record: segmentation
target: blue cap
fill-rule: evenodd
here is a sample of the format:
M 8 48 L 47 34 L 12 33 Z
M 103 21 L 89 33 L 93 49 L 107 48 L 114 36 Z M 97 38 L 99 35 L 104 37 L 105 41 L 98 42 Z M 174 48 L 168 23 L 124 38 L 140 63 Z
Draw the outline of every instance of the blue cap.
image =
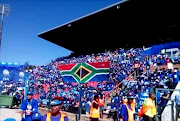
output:
M 29 95 L 33 95 L 33 92 L 30 91 L 26 94 Z
M 132 95 L 130 95 L 126 98 L 130 99 L 134 99 L 134 96 Z
M 39 119 L 40 121 L 41 117 L 41 114 L 39 113 L 34 113 L 32 117 L 33 120 L 38 120 Z
M 13 118 L 8 118 L 3 121 L 17 121 Z
M 169 92 L 165 90 L 164 93 L 164 94 L 168 94 Z
M 59 105 L 63 102 L 59 100 L 54 100 L 49 104 L 52 106 L 57 105 Z

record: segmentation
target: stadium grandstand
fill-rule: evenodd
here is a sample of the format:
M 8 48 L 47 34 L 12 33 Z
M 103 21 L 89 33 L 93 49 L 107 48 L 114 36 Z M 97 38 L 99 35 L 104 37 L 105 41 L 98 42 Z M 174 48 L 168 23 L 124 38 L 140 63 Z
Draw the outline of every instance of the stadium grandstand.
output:
M 135 120 L 139 120 L 138 114 L 143 102 L 148 96 L 152 92 L 156 93 L 157 113 L 159 117 L 157 117 L 158 121 L 162 118 L 163 111 L 174 93 L 167 90 L 169 89 L 177 89 L 179 83 L 180 59 L 180 55 L 179 51 L 180 47 L 179 36 L 179 22 L 177 18 L 178 12 L 177 1 L 172 1 L 172 2 L 161 0 L 124 0 L 112 5 L 82 17 L 49 30 L 38 34 L 38 36 L 46 40 L 63 47 L 74 52 L 70 56 L 58 58 L 45 65 L 40 65 L 28 70 L 29 74 L 29 81 L 28 83 L 29 91 L 33 92 L 33 98 L 37 100 L 40 108 L 44 110 L 48 108 L 50 99 L 59 99 L 63 101 L 63 111 L 69 112 L 73 114 L 77 113 L 77 109 L 75 106 L 80 101 L 80 89 L 79 84 L 82 80 L 82 86 L 83 92 L 81 96 L 82 102 L 82 113 L 84 117 L 87 117 L 90 109 L 90 103 L 94 95 L 98 94 L 105 99 L 105 104 L 101 111 L 108 115 L 101 120 L 106 120 L 111 118 L 115 121 L 119 120 L 121 114 L 120 110 L 124 100 L 126 100 L 127 96 L 130 94 L 134 96 L 136 102 L 135 115 Z M 8 95 L 12 94 L 14 96 L 13 103 L 14 107 L 18 107 L 24 98 L 24 90 L 18 90 L 16 83 L 11 81 L 0 85 L 4 95 Z M 158 88 L 168 89 L 164 91 L 156 92 L 157 87 Z M 168 100 L 162 99 L 165 94 L 168 94 Z M 74 115 L 69 119 L 75 121 L 76 119 Z M 9 87 L 9 83 L 12 83 L 13 86 Z M 82 118 L 88 121 L 90 118 Z M 170 121 L 173 117 L 169 116 L 171 119 L 166 121 Z M 105 75 L 99 75 L 103 73 Z
M 90 54 L 98 52 L 104 52 L 104 50 L 110 50 L 122 47 L 123 48 L 135 48 L 144 46 L 148 47 L 155 44 L 159 44 L 168 42 L 177 41 L 179 40 L 179 33 L 178 35 L 179 30 L 178 11 L 177 0 L 171 2 L 162 0 L 145 0 L 147 1 L 141 0 L 122 0 L 122 1 L 102 9 L 94 12 L 61 25 L 41 33 L 37 35 L 44 39 L 61 46 L 67 49 L 72 51 L 77 54 Z

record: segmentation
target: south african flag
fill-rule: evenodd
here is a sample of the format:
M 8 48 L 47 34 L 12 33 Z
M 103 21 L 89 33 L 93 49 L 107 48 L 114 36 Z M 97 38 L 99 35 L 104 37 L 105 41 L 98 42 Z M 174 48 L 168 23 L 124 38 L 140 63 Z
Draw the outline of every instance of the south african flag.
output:
M 109 79 L 109 62 L 96 62 L 92 63 L 84 63 L 72 64 L 60 65 L 58 66 L 60 70 L 61 75 L 64 82 L 72 82 L 85 83 L 89 81 L 108 81 Z

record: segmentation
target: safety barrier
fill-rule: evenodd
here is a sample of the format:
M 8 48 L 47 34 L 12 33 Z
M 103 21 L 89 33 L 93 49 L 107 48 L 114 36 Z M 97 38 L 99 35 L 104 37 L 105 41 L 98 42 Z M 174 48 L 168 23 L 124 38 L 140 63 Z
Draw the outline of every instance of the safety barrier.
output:
M 13 97 L 12 96 L 4 95 L 0 95 L 0 106 L 9 106 L 11 108 L 13 101 Z

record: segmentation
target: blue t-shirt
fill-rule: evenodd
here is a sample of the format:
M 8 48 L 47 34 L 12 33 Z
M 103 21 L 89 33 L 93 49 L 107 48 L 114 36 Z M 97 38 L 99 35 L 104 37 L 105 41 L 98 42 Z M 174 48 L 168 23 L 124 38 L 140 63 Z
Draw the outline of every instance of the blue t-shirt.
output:
M 30 109 L 28 110 L 38 109 L 38 104 L 37 100 L 33 99 L 29 101 L 26 99 L 25 99 L 20 107 L 20 109 L 24 111 L 28 109 Z M 27 106 L 30 105 L 29 107 Z
M 111 109 L 118 110 L 120 106 L 120 104 L 115 105 L 115 104 L 111 106 Z
M 85 110 L 86 112 L 90 112 L 90 107 L 92 106 L 88 103 L 86 103 L 85 106 Z
M 60 121 L 61 115 L 59 113 L 59 115 L 55 117 L 51 116 L 50 119 L 51 117 L 51 121 Z M 47 115 L 46 113 L 42 118 L 41 121 L 46 121 Z M 64 119 L 64 121 L 69 121 L 69 120 L 67 116 L 65 116 Z
M 161 97 L 161 101 L 159 105 L 165 107 L 168 101 L 168 99 L 163 99 L 165 98 Z
M 161 59 L 160 61 L 160 65 L 165 65 L 166 63 L 165 59 Z
M 173 83 L 175 83 L 175 84 L 179 82 L 179 74 L 178 73 L 174 73 L 173 76 Z
M 123 116 L 123 121 L 128 121 L 128 112 L 126 106 L 126 105 L 122 105 L 121 108 L 120 112 L 120 116 Z M 129 109 L 130 109 L 132 108 L 128 105 L 127 105 Z
M 25 99 L 22 104 L 21 103 L 20 109 L 24 111 L 29 110 L 33 111 L 32 112 L 31 115 L 26 115 L 25 113 L 25 120 L 27 121 L 31 121 L 32 119 L 32 115 L 38 111 L 38 104 L 37 100 L 33 99 L 29 101 L 26 99 Z

